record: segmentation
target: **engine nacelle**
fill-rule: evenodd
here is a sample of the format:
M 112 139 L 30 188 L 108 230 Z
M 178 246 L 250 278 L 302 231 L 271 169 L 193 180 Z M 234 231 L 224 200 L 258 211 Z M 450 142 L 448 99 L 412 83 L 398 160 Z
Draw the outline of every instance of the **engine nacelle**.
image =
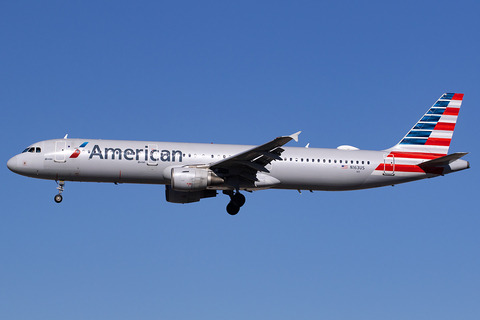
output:
M 177 191 L 173 190 L 170 185 L 165 185 L 166 199 L 167 201 L 173 203 L 189 203 L 201 201 L 199 200 L 203 198 L 215 197 L 218 193 L 214 190 L 204 190 L 187 192 Z
M 205 190 L 209 186 L 223 184 L 224 180 L 216 175 L 211 170 L 205 169 L 182 167 L 175 167 L 171 169 L 171 185 L 173 190 L 178 191 L 194 191 Z

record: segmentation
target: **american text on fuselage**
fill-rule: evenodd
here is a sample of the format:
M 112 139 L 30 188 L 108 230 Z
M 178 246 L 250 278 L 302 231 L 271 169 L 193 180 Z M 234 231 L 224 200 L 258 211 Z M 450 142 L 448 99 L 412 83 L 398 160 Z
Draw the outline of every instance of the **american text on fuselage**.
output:
M 144 149 L 132 148 L 127 148 L 123 150 L 120 148 L 104 148 L 104 154 L 98 145 L 95 145 L 92 150 L 89 156 L 89 159 L 93 159 L 95 157 L 106 160 L 110 159 L 113 160 L 117 159 L 120 160 L 124 159 L 128 161 L 134 161 L 132 160 L 141 161 L 139 160 L 147 161 L 178 162 L 182 162 L 183 158 L 183 152 L 180 150 L 163 150 L 151 149 L 150 151 L 147 145 Z

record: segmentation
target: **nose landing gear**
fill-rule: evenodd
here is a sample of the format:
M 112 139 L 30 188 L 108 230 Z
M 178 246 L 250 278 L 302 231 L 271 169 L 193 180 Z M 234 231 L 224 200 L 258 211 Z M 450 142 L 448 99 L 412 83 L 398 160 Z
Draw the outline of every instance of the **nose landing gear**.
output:
M 230 201 L 226 208 L 228 214 L 232 215 L 236 215 L 239 211 L 241 207 L 245 204 L 246 200 L 244 195 L 237 191 L 238 192 L 232 193 L 234 192 L 230 190 L 228 191 L 224 191 L 225 194 L 229 195 L 231 200 Z
M 63 198 L 62 195 L 61 195 L 64 190 L 65 181 L 59 180 L 61 181 L 56 181 L 58 186 L 57 189 L 59 194 L 55 195 L 54 200 L 57 204 L 58 203 L 62 202 Z

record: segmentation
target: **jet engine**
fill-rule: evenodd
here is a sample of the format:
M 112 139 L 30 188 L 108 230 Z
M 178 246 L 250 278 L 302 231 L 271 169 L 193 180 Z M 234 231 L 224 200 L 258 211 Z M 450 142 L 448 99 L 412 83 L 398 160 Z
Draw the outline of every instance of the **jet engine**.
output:
M 224 183 L 223 179 L 219 177 L 213 172 L 211 170 L 205 169 L 182 167 L 175 167 L 171 169 L 171 185 L 173 190 L 178 191 L 186 192 L 193 191 L 198 191 L 206 189 L 209 186 L 215 185 L 219 185 Z
M 216 190 L 211 190 L 189 191 L 191 192 L 185 191 L 174 191 L 170 185 L 165 185 L 166 199 L 167 201 L 173 203 L 188 203 L 197 202 L 203 198 L 216 197 L 217 193 Z

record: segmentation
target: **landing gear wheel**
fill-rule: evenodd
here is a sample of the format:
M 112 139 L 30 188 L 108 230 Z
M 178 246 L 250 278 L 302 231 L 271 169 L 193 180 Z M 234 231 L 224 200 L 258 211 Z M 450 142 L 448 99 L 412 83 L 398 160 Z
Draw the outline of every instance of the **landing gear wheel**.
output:
M 62 202 L 63 198 L 62 195 L 61 195 L 64 190 L 65 181 L 63 180 L 59 180 L 61 181 L 56 181 L 58 186 L 57 189 L 59 193 L 56 196 L 55 194 L 54 200 L 57 204 L 58 203 Z
M 237 214 L 239 212 L 240 208 L 240 207 L 231 201 L 227 206 L 226 211 L 227 209 L 228 214 L 232 215 L 232 216 Z
M 235 215 L 239 212 L 240 208 L 244 205 L 246 200 L 244 195 L 240 193 L 237 188 L 235 194 L 233 190 L 225 190 L 222 192 L 230 197 L 230 201 L 227 206 L 226 209 L 229 215 Z
M 246 199 L 244 195 L 238 192 L 236 193 L 231 198 L 232 202 L 234 202 L 238 207 L 242 207 L 245 203 L 246 201 Z
M 55 194 L 54 200 L 57 204 L 58 203 L 62 202 L 63 198 L 61 194 L 57 194 L 56 196 Z

